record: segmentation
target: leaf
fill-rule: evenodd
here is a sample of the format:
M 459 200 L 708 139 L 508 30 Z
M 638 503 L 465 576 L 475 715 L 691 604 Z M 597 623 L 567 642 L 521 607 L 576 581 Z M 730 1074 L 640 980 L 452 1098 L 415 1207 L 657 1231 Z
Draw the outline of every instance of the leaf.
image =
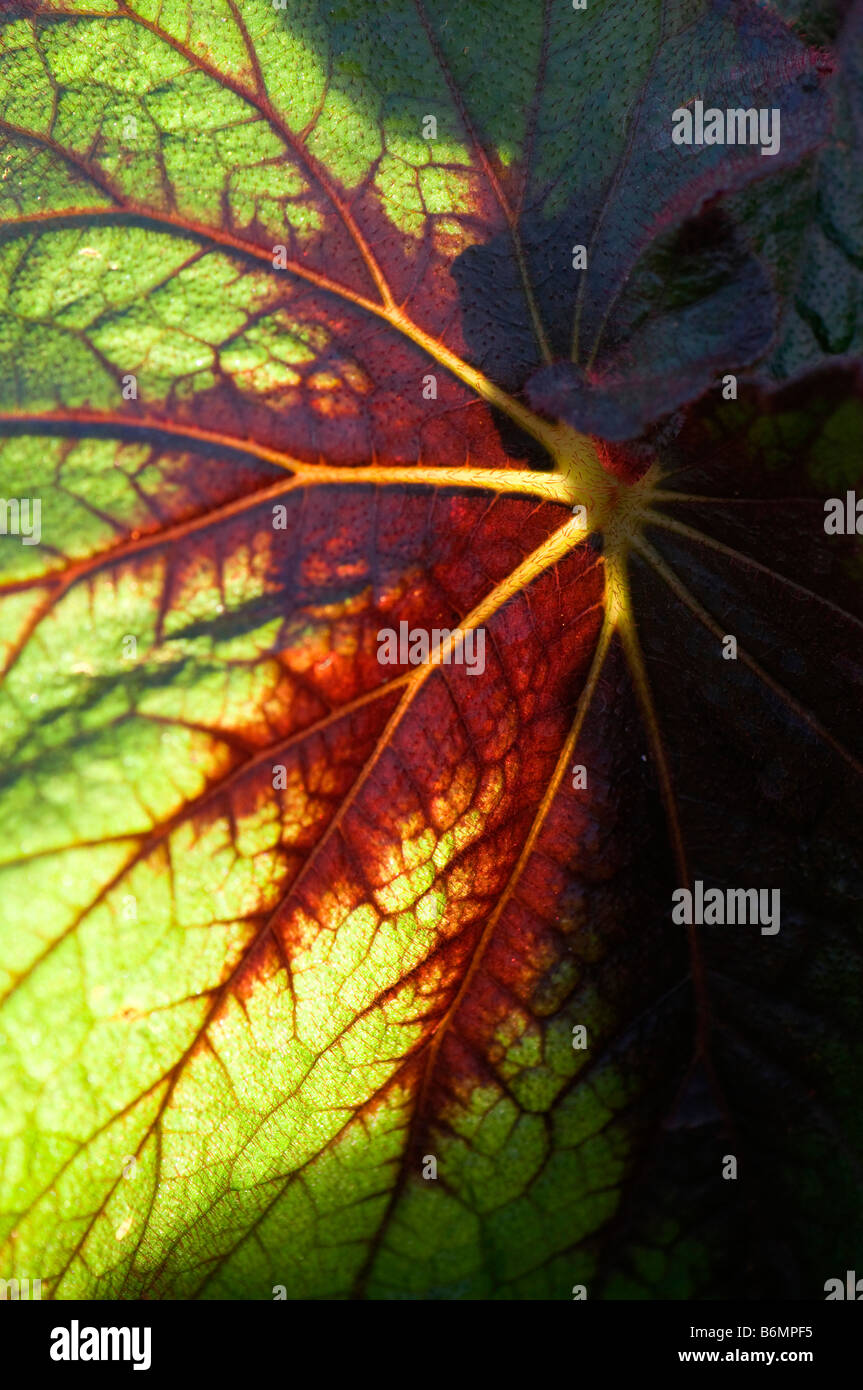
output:
M 764 179 L 779 180 L 827 142 L 830 111 L 825 90 L 829 58 L 804 44 L 768 12 L 750 6 L 654 6 L 655 45 L 644 50 L 637 85 L 619 87 L 621 136 L 608 150 L 592 142 L 574 188 L 528 184 L 522 228 L 524 251 L 541 316 L 547 324 L 551 364 L 544 366 L 532 346 L 528 318 L 522 314 L 514 351 L 504 348 L 512 333 L 512 295 L 493 293 L 498 278 L 509 288 L 517 282 L 511 238 L 505 235 L 470 253 L 477 288 L 466 296 L 466 317 L 475 353 L 511 358 L 510 387 L 526 384 L 530 403 L 586 432 L 617 440 L 635 438 L 653 421 L 700 395 L 724 368 L 744 367 L 763 356 L 773 337 L 778 308 L 763 268 L 717 214 L 717 201 L 756 183 L 760 197 Z M 670 113 L 702 96 L 705 108 L 779 110 L 777 150 L 765 156 L 760 145 L 671 143 Z M 595 129 L 595 93 L 578 88 L 563 108 L 573 130 Z M 588 254 L 588 273 L 572 273 L 579 245 Z M 610 6 L 599 10 L 616 32 L 620 22 Z M 603 113 L 603 124 L 614 129 L 618 123 Z
M 812 1296 L 849 1263 L 860 1229 L 855 903 L 860 894 L 859 557 L 855 539 L 825 534 L 823 501 L 858 482 L 863 394 L 854 362 L 831 363 L 772 395 L 751 382 L 726 401 L 716 379 L 725 367 L 762 366 L 794 281 L 762 261 L 740 195 L 798 174 L 830 135 L 827 71 L 844 62 L 748 2 L 542 8 L 299 3 L 7 3 L 0 28 L 0 492 L 3 498 L 0 858 L 0 1261 L 3 1277 L 38 1277 L 51 1298 L 565 1298 Z M 782 155 L 670 146 L 671 111 L 711 85 L 717 101 L 783 105 Z M 713 886 L 780 889 L 781 931 L 675 925 L 671 892 L 699 879 Z M 473 633 L 473 660 L 380 662 L 382 632 Z M 576 241 L 588 246 L 587 279 L 570 268 Z
M 713 384 L 724 367 L 746 367 L 765 355 L 774 335 L 774 294 L 762 265 L 737 242 L 732 230 L 711 214 L 689 224 L 667 244 L 658 246 L 645 260 L 649 270 L 648 283 L 625 317 L 618 313 L 614 326 L 615 348 L 600 354 L 591 368 L 566 359 L 539 369 L 528 381 L 528 398 L 537 408 L 605 440 L 621 442 L 639 438 L 656 421 L 698 397 Z

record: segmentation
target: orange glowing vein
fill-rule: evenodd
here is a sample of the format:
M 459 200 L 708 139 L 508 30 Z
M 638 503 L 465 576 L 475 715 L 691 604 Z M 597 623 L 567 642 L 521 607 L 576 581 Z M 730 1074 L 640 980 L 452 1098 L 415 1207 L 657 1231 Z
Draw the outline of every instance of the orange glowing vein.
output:
M 421 1111 L 431 1085 L 438 1054 L 448 1028 L 456 1015 L 479 969 L 497 925 L 512 896 L 531 857 L 579 738 L 593 698 L 616 626 L 616 617 L 607 606 L 586 680 L 579 697 L 574 718 L 552 774 L 533 819 L 530 830 L 506 886 L 482 931 L 461 984 L 451 1004 L 437 1025 L 429 1047 L 423 1083 L 416 1108 Z

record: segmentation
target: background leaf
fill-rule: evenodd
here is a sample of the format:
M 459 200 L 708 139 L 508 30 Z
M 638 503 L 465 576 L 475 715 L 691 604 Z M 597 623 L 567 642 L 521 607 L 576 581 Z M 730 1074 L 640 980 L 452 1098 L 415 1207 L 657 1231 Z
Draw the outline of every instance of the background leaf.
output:
M 781 380 L 818 364 L 825 355 L 861 354 L 861 272 L 863 241 L 858 190 L 861 176 L 859 131 L 863 106 L 863 75 L 860 55 L 863 30 L 863 8 L 858 0 L 836 4 L 788 4 L 783 0 L 782 10 L 792 12 L 809 41 L 830 44 L 838 59 L 828 87 L 833 114 L 832 134 L 819 151 L 797 169 L 772 182 L 770 195 L 755 201 L 744 196 L 740 211 L 753 245 L 788 287 L 778 336 L 767 363 L 770 379 Z

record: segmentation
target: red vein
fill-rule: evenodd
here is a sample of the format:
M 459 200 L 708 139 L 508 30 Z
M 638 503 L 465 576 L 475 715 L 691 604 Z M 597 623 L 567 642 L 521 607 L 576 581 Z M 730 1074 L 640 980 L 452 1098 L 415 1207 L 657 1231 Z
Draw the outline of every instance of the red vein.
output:
M 163 824 L 144 834 L 130 833 L 122 838 L 131 842 L 139 842 L 133 854 L 98 891 L 95 897 L 79 911 L 59 935 L 52 940 L 45 949 L 29 963 L 26 969 L 0 996 L 0 1005 L 6 1002 L 43 962 L 58 948 L 128 875 L 137 865 L 143 862 L 181 826 L 198 816 L 214 802 L 230 794 L 232 788 L 274 757 L 283 755 L 358 711 L 365 706 L 389 695 L 407 684 L 412 672 L 407 672 L 357 697 L 301 729 L 269 745 L 257 754 L 231 769 L 228 775 L 207 788 L 194 800 L 183 805 Z M 62 853 L 66 847 L 59 847 L 55 852 Z
M 127 415 L 111 410 L 98 411 L 87 408 L 58 409 L 28 413 L 0 412 L 0 430 L 14 428 L 19 432 L 25 432 L 28 425 L 34 425 L 34 433 L 39 433 L 39 426 L 92 426 L 117 432 L 167 435 L 180 441 L 208 445 L 233 453 L 240 452 L 281 468 L 294 472 L 305 465 L 282 451 L 270 448 L 251 439 L 245 439 L 190 424 L 179 424 L 167 418 L 142 415 Z
M 535 413 L 420 327 L 391 300 L 379 303 L 316 271 L 296 260 L 286 259 L 285 272 L 372 315 L 404 336 L 473 390 L 483 400 L 499 409 L 552 454 L 559 442 L 560 430 Z M 15 220 L 5 225 L 25 229 L 31 224 L 64 223 L 86 219 L 88 225 L 100 217 L 110 220 L 120 214 L 125 217 L 138 218 L 190 235 L 250 258 L 265 265 L 272 275 L 281 273 L 274 267 L 272 247 L 268 249 L 233 234 L 166 210 L 157 210 L 128 199 L 104 180 L 104 189 L 115 203 L 114 209 L 106 208 L 84 214 L 65 211 L 37 214 Z M 34 143 L 45 144 L 92 179 L 90 168 L 47 138 L 11 125 L 0 119 L 0 126 Z
M 204 444 L 232 453 L 241 453 L 288 471 L 293 475 L 291 481 L 308 485 L 331 483 L 347 485 L 404 485 L 477 488 L 502 493 L 534 495 L 543 499 L 572 505 L 570 492 L 560 474 L 527 469 L 489 468 L 461 465 L 446 467 L 367 465 L 334 466 L 304 461 L 250 439 L 201 428 L 192 424 L 181 424 L 156 416 L 125 416 L 115 411 L 75 410 L 52 410 L 24 414 L 0 413 L 0 428 L 25 434 L 29 425 L 37 435 L 41 428 L 89 426 L 117 434 L 168 435 L 181 443 Z
M 334 208 L 358 250 L 385 306 L 394 307 L 394 300 L 384 275 L 351 212 L 323 168 L 281 116 L 266 94 L 253 91 L 217 68 L 202 56 L 151 21 L 130 9 L 124 0 L 117 0 L 117 15 L 147 30 L 182 56 L 193 66 L 255 108 L 272 129 L 278 133 Z M 249 38 L 242 22 L 239 31 L 245 42 Z

